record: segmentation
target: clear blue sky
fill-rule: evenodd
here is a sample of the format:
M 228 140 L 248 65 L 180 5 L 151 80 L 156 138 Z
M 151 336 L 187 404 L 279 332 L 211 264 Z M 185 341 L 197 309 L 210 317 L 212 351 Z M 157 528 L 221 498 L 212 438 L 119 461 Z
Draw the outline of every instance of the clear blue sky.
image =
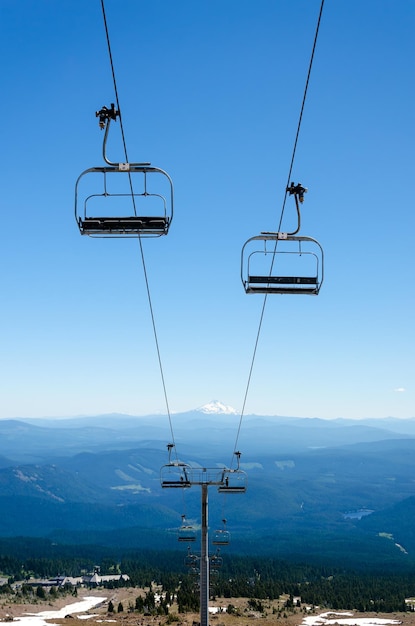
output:
M 191 410 L 215 398 L 241 411 L 264 297 L 245 294 L 240 279 L 240 252 L 245 240 L 278 225 L 319 8 L 321 0 L 199 0 L 154 0 L 150 2 L 106 0 L 106 10 L 128 151 L 131 161 L 148 161 L 170 173 L 175 187 L 175 217 L 168 237 L 143 242 L 170 411 Z M 292 179 L 309 187 L 303 209 L 302 234 L 317 238 L 325 248 L 326 280 L 318 297 L 269 296 L 244 413 L 320 417 L 415 417 L 414 316 L 414 114 L 415 4 L 414 0 L 326 0 Z M 137 240 L 94 240 L 80 235 L 73 216 L 75 179 L 85 168 L 102 165 L 102 136 L 93 113 L 115 99 L 99 0 L 0 0 L 0 32 L 2 101 L 1 164 L 1 283 L 0 332 L 1 358 L 0 417 L 55 416 L 119 412 L 143 415 L 166 410 Z M 111 127 L 112 160 L 122 160 L 118 123 Z M 287 201 L 287 218 L 294 205 Z

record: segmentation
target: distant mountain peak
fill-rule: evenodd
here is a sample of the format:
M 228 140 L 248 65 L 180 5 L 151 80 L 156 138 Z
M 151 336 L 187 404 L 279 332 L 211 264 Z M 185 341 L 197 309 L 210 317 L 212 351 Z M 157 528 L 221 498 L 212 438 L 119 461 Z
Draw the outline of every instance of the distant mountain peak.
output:
M 234 408 L 216 400 L 214 400 L 198 408 L 197 411 L 206 414 L 222 414 L 235 415 L 238 413 Z

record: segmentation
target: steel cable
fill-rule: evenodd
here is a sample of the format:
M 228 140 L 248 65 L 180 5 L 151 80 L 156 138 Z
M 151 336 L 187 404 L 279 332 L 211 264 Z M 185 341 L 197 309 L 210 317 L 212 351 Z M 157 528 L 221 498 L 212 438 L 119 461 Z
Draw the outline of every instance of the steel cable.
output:
M 286 188 L 278 226 L 278 231 L 280 231 L 284 214 L 286 202 L 288 194 L 288 187 L 291 179 L 300 133 L 303 116 L 312 69 L 324 5 L 325 0 L 322 0 L 318 17 L 312 49 L 302 101 L 297 127 L 291 159 L 289 167 Z M 237 432 L 231 463 L 231 468 L 237 449 L 242 425 L 243 417 L 245 413 L 246 404 L 251 382 L 264 317 L 268 294 L 265 294 L 264 297 L 252 356 L 245 391 Z M 275 258 L 277 243 L 276 241 L 270 269 L 271 274 Z
M 158 362 L 166 408 L 169 422 L 171 438 L 174 448 L 174 453 L 177 460 L 177 453 L 170 409 L 162 361 L 154 312 L 153 308 L 150 288 L 141 235 L 138 235 L 139 245 L 148 301 L 157 355 Z M 112 53 L 108 26 L 105 9 L 104 0 L 101 0 L 101 5 L 108 50 L 114 89 L 116 102 L 119 118 L 123 145 L 126 163 L 128 163 L 128 155 L 120 105 Z M 129 177 L 131 196 L 135 215 L 137 214 L 133 189 L 130 172 Z

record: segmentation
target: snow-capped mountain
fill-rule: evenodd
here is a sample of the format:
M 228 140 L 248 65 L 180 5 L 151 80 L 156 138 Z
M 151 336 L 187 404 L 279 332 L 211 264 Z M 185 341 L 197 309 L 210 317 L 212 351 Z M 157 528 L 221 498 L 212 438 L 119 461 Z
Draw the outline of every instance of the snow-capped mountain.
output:
M 219 414 L 238 415 L 237 411 L 232 407 L 224 404 L 219 401 L 215 400 L 198 408 L 197 411 L 206 414 Z

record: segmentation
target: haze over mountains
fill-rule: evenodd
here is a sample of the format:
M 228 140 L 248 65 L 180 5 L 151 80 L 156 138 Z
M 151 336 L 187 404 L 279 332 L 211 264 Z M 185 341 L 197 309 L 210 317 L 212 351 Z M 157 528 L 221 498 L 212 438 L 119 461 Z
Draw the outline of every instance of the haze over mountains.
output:
M 241 451 L 241 467 L 248 475 L 248 489 L 244 495 L 222 495 L 213 488 L 209 489 L 210 527 L 220 527 L 223 516 L 227 518 L 233 541 L 228 549 L 243 553 L 263 553 L 286 556 L 354 562 L 380 559 L 402 567 L 415 563 L 415 535 L 411 524 L 415 510 L 415 419 L 348 420 L 344 419 L 330 420 L 245 415 L 239 432 L 239 415 L 225 404 L 214 402 L 197 410 L 171 416 L 177 454 L 181 460 L 195 467 L 221 467 L 230 465 L 235 447 Z M 67 419 L 24 419 L 0 420 L 0 537 L 27 536 L 49 537 L 55 541 L 141 547 L 152 542 L 156 548 L 177 549 L 177 531 L 183 513 L 196 527 L 200 519 L 200 490 L 196 486 L 187 490 L 161 489 L 160 468 L 169 461 L 166 444 L 171 442 L 172 434 L 167 416 L 135 417 L 115 414 Z

